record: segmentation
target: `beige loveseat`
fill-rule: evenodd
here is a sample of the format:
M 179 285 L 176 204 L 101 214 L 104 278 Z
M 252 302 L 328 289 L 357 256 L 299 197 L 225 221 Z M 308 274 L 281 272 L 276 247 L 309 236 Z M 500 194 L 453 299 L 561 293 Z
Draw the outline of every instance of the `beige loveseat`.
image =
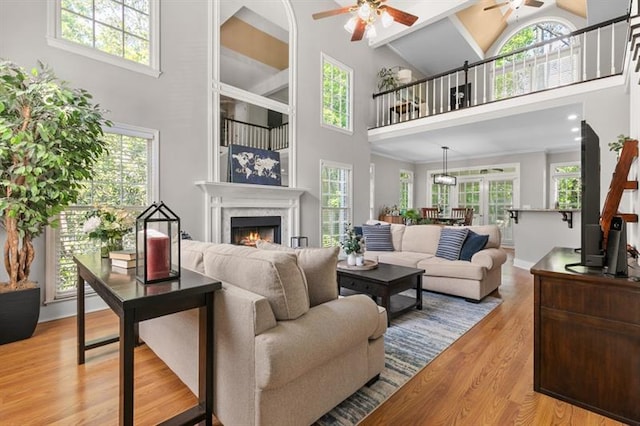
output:
M 425 270 L 422 283 L 424 289 L 448 294 L 463 297 L 471 301 L 479 301 L 499 287 L 501 283 L 501 267 L 506 261 L 506 252 L 500 248 L 501 240 L 500 229 L 494 225 L 465 227 L 481 235 L 489 235 L 485 248 L 474 254 L 470 261 L 458 260 L 447 260 L 435 256 L 443 227 L 439 225 L 418 225 L 408 226 L 397 224 L 390 224 L 391 238 L 394 251 L 365 251 L 365 259 L 376 259 L 380 262 L 418 268 Z M 369 221 L 368 224 L 385 223 L 377 221 Z M 453 227 L 459 229 L 464 227 Z
M 383 336 L 386 329 L 386 312 L 365 295 L 338 298 L 336 278 L 337 249 L 305 249 L 291 253 L 220 244 L 182 241 L 182 266 L 221 280 L 224 286 L 215 294 L 214 335 L 214 412 L 223 425 L 307 425 L 312 423 L 381 372 L 384 367 L 384 347 Z M 193 310 L 154 319 L 139 324 L 141 338 L 177 375 L 193 392 L 197 394 L 197 312 Z

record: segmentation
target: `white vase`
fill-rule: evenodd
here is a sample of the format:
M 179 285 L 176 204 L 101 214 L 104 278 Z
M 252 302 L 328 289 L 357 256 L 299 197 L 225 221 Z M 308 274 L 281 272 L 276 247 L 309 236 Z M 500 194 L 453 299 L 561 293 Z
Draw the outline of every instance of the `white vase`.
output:
M 363 255 L 359 255 L 357 256 L 356 257 L 356 266 L 363 266 L 364 264 L 364 257 Z
M 347 257 L 347 264 L 350 266 L 355 266 L 356 264 L 356 254 L 354 253 L 349 253 Z

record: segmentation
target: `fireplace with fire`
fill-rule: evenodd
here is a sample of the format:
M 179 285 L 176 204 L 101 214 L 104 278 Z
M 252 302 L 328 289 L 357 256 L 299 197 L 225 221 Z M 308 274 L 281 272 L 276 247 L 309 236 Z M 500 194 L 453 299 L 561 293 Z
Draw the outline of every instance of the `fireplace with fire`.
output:
M 258 216 L 256 217 L 231 217 L 231 243 L 236 245 L 255 246 L 257 240 L 262 240 L 279 244 L 281 241 L 281 216 Z

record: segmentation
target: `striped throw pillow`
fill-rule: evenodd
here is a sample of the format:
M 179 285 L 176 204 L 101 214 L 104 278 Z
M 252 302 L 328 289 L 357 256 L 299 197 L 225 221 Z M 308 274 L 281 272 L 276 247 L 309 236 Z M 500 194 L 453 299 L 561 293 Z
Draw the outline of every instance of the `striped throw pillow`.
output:
M 367 251 L 394 251 L 391 236 L 389 224 L 385 225 L 378 224 L 374 225 L 362 225 L 362 229 Z
M 436 257 L 444 258 L 448 260 L 458 260 L 464 242 L 467 236 L 469 230 L 466 228 L 445 228 L 442 229 L 436 253 Z

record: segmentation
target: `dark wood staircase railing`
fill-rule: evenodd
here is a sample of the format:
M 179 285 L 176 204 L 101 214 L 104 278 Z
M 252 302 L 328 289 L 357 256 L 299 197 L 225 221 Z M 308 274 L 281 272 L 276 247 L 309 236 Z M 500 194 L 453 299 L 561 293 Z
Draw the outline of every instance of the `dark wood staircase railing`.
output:
M 620 216 L 628 223 L 638 223 L 638 215 L 630 213 L 619 213 L 618 209 L 624 190 L 638 190 L 638 181 L 629 181 L 628 178 L 630 169 L 633 162 L 638 156 L 638 140 L 626 140 L 624 144 L 613 175 L 601 215 L 601 228 L 603 232 L 603 248 L 606 248 L 607 239 L 613 217 Z

